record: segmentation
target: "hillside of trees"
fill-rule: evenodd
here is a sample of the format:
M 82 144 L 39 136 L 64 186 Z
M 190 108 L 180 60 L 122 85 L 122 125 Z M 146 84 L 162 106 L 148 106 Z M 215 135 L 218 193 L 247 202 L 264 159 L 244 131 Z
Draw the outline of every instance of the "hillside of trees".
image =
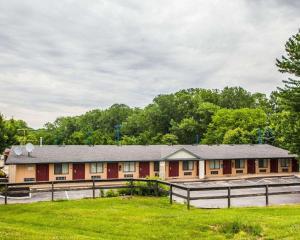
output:
M 153 99 L 152 103 L 143 108 L 132 108 L 123 104 L 114 104 L 107 109 L 95 109 L 75 117 L 59 117 L 52 123 L 46 123 L 43 129 L 32 130 L 23 120 L 5 119 L 0 114 L 0 150 L 15 144 L 30 142 L 38 144 L 41 136 L 44 144 L 135 144 L 220 144 L 267 143 L 284 148 L 299 154 L 300 150 L 300 84 L 298 78 L 300 74 L 300 32 L 290 38 L 286 44 L 286 55 L 277 60 L 276 64 L 281 72 L 288 73 L 295 77 L 284 81 L 285 86 L 273 92 L 268 97 L 262 93 L 251 93 L 240 87 L 226 87 L 221 90 L 201 89 L 197 88 L 182 90 L 172 94 L 159 95 Z M 25 133 L 18 129 L 28 129 Z

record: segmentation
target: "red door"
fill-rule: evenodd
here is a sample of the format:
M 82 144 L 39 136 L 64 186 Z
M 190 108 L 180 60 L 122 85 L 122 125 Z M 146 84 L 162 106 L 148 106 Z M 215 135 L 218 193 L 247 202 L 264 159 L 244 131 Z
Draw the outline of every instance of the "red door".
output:
M 107 178 L 109 179 L 114 178 L 118 178 L 118 163 L 107 163 Z
M 270 162 L 270 172 L 273 173 L 277 173 L 278 171 L 278 159 L 271 159 Z
M 73 180 L 81 180 L 85 179 L 85 164 L 83 163 L 79 163 L 81 164 L 73 164 Z
M 150 176 L 150 171 L 149 162 L 139 162 L 139 177 L 142 178 L 147 178 L 145 177 Z
M 49 168 L 48 164 L 36 164 L 36 181 L 49 181 Z
M 247 162 L 247 173 L 250 174 L 255 174 L 255 160 L 253 159 L 248 159 Z
M 292 172 L 299 172 L 299 164 L 297 160 L 296 159 L 292 159 Z
M 179 162 L 177 161 L 170 161 L 169 164 L 169 177 L 178 177 L 179 175 Z
M 232 171 L 231 166 L 231 160 L 223 160 L 223 174 L 231 174 L 231 169 Z

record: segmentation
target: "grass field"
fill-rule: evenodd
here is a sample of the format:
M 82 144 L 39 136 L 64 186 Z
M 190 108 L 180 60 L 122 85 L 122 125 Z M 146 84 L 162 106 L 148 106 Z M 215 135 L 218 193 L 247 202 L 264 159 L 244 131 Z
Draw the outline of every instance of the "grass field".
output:
M 186 210 L 186 206 L 177 204 L 170 205 L 167 198 L 141 197 L 135 197 L 131 199 L 114 198 L 94 199 L 88 199 L 73 201 L 44 202 L 38 203 L 0 206 L 0 239 L 300 239 L 300 205 L 263 208 L 218 209 L 212 210 L 196 209 Z

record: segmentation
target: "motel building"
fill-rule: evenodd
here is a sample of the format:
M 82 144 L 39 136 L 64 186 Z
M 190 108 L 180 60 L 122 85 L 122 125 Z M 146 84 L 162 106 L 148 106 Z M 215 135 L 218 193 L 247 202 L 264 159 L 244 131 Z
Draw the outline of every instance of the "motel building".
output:
M 144 145 L 128 145 L 124 146 L 112 145 L 97 145 L 93 146 L 83 145 L 65 145 L 61 146 L 53 145 L 36 146 L 32 152 L 27 152 L 25 147 L 14 146 L 6 153 L 5 164 L 9 166 L 9 182 L 53 181 L 70 180 L 95 179 L 138 178 L 155 177 L 159 177 L 164 180 L 193 180 L 210 178 L 258 175 L 285 174 L 299 172 L 299 165 L 296 159 L 297 156 L 291 154 L 286 150 L 269 145 L 263 144 L 256 144 L 254 145 Z

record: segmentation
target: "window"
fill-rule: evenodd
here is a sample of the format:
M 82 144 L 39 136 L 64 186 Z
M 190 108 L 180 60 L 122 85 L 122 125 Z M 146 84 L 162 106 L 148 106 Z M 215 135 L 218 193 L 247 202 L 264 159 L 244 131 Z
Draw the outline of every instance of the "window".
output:
M 102 173 L 103 171 L 103 163 L 99 162 L 97 163 L 91 163 L 90 166 L 90 173 Z
M 209 164 L 210 169 L 219 169 L 220 167 L 220 160 L 211 160 L 210 159 Z
M 193 169 L 194 165 L 193 167 L 194 163 L 193 161 L 183 161 L 183 170 L 188 170 L 186 171 L 190 170 L 194 170 Z
M 244 168 L 245 166 L 245 160 L 235 160 L 235 168 Z
M 64 174 L 68 174 L 69 170 L 69 165 L 66 163 L 58 163 L 60 164 L 55 164 L 54 167 L 54 173 L 55 175 Z
M 155 172 L 159 172 L 159 170 L 160 166 L 159 168 L 160 162 L 154 162 L 154 170 Z
M 259 168 L 267 168 L 267 160 L 266 159 L 263 159 L 259 160 Z
M 289 161 L 286 159 L 281 159 L 280 162 L 281 167 L 288 167 L 288 165 Z
M 124 166 L 123 164 L 124 170 L 122 171 L 127 172 L 135 172 L 135 162 L 124 162 Z

